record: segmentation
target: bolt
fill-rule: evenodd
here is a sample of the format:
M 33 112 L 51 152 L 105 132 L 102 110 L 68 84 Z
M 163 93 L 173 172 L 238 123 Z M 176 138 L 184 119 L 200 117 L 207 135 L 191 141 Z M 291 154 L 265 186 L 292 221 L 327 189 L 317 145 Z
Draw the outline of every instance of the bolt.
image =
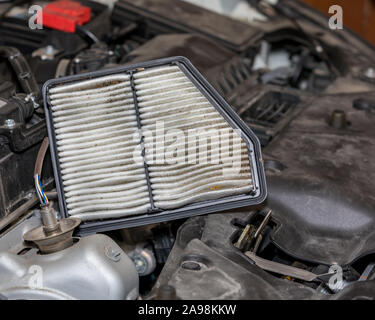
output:
M 346 115 L 344 111 L 340 110 L 334 110 L 331 115 L 329 122 L 329 125 L 337 129 L 345 129 L 347 125 Z
M 136 268 L 136 269 L 140 276 L 145 276 L 150 274 L 155 270 L 156 266 L 156 262 L 154 254 L 149 249 L 143 248 L 136 248 L 135 250 L 129 253 L 129 256 L 132 260 Z
M 117 262 L 121 260 L 121 252 L 111 247 L 107 247 L 105 251 L 106 256 L 111 260 L 115 262 Z
M 370 67 L 366 69 L 364 73 L 364 76 L 367 78 L 372 80 L 375 79 L 375 68 L 371 67 Z
M 140 274 L 144 274 L 147 268 L 147 265 L 143 258 L 139 256 L 134 256 L 132 257 L 131 257 L 138 273 Z
M 12 119 L 6 119 L 4 123 L 5 127 L 9 128 L 7 129 L 12 129 L 14 128 L 16 124 L 14 120 Z
M 319 45 L 317 45 L 316 48 L 315 48 L 318 53 L 322 53 L 323 52 L 323 48 Z
M 48 55 L 53 55 L 54 51 L 54 47 L 51 45 L 47 45 L 45 48 L 45 53 Z
M 78 64 L 78 62 L 79 64 L 81 60 L 79 58 L 75 58 L 74 61 L 74 63 Z
M 25 196 L 29 199 L 33 198 L 34 194 L 31 192 L 30 192 Z

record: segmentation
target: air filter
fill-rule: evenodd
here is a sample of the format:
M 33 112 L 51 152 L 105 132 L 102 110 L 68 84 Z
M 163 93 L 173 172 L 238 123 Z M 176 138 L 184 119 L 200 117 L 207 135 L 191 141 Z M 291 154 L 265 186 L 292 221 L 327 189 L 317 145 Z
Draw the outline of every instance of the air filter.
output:
M 82 218 L 81 233 L 88 233 L 141 225 L 262 203 L 266 196 L 266 189 L 259 142 L 257 138 L 191 64 L 186 58 L 173 57 L 115 69 L 51 80 L 44 85 L 43 91 L 46 115 L 60 208 L 62 216 Z

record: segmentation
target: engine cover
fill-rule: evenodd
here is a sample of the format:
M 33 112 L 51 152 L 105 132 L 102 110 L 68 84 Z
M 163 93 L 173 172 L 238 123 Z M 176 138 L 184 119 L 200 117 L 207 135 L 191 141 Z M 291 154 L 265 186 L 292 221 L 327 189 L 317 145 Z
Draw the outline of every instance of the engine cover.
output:
M 138 274 L 132 261 L 112 239 L 104 235 L 97 234 L 80 239 L 76 244 L 64 250 L 52 254 L 40 255 L 37 249 L 32 249 L 25 253 L 12 253 L 8 251 L 0 253 L 0 291 L 2 295 L 9 299 L 109 299 L 113 300 L 122 299 L 132 300 L 137 298 L 139 281 Z

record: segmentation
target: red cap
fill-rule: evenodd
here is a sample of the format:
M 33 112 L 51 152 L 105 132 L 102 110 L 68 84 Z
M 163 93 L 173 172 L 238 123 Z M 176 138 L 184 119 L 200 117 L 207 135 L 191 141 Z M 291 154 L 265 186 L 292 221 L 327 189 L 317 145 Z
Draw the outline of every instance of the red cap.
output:
M 91 8 L 82 5 L 78 2 L 69 0 L 60 0 L 49 3 L 44 7 L 42 11 L 38 13 L 37 21 L 42 23 L 42 25 L 50 28 L 68 32 L 74 33 L 76 29 L 76 25 L 81 25 L 90 21 L 91 15 Z

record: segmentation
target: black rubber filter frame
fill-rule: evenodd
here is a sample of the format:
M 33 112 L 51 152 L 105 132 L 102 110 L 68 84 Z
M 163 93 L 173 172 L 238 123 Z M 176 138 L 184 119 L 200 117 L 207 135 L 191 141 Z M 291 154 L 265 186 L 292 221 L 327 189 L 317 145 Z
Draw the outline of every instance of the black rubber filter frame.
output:
M 63 188 L 62 179 L 58 156 L 56 138 L 48 94 L 49 89 L 58 85 L 87 80 L 109 75 L 124 73 L 131 75 L 141 69 L 160 66 L 177 65 L 181 70 L 224 118 L 233 129 L 240 130 L 242 139 L 247 143 L 250 164 L 254 187 L 251 193 L 198 202 L 170 210 L 162 210 L 152 206 L 148 213 L 120 218 L 113 218 L 101 220 L 88 221 L 81 224 L 78 231 L 81 235 L 132 227 L 179 219 L 237 208 L 246 206 L 257 205 L 263 202 L 267 195 L 267 191 L 260 143 L 256 136 L 227 103 L 188 60 L 184 57 L 170 57 L 116 68 L 50 80 L 43 85 L 43 98 L 52 160 L 61 216 L 65 218 L 69 217 Z M 134 101 L 138 122 L 140 122 L 137 102 L 134 96 Z M 145 167 L 147 182 L 150 187 L 150 182 L 146 162 Z M 133 92 L 134 92 L 134 84 L 131 80 Z

